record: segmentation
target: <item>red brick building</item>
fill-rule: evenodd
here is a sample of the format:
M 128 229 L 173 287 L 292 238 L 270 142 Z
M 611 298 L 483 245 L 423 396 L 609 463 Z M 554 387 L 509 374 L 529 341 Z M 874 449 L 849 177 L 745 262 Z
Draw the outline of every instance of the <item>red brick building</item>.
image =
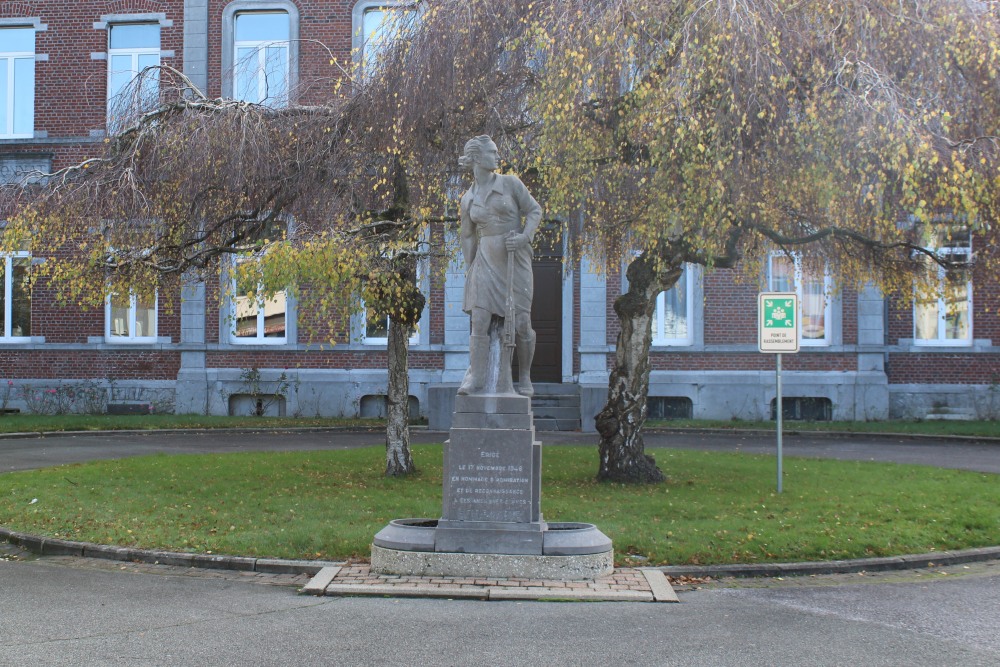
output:
M 25 282 L 32 258 L 23 253 L 3 257 L 3 326 L 0 332 L 0 397 L 8 410 L 89 409 L 104 402 L 183 412 L 246 412 L 264 395 L 263 409 L 289 414 L 379 415 L 386 386 L 384 326 L 361 315 L 327 323 L 311 322 L 307 294 L 298 301 L 282 295 L 263 305 L 228 296 L 217 280 L 189 285 L 173 311 L 132 297 L 114 297 L 102 311 L 59 306 L 46 285 Z M 847 419 L 926 416 L 941 411 L 992 418 L 1000 408 L 997 396 L 1000 355 L 992 343 L 998 328 L 996 290 L 973 277 L 971 284 L 942 279 L 942 298 L 918 303 L 884 299 L 873 290 L 837 293 L 826 277 L 805 273 L 793 258 L 774 257 L 756 283 L 721 270 L 707 275 L 692 266 L 678 287 L 660 297 L 654 329 L 650 408 L 653 415 L 756 419 L 769 417 L 775 392 L 774 358 L 756 351 L 756 294 L 763 290 L 798 291 L 803 302 L 801 351 L 784 359 L 786 408 L 801 417 Z M 114 97 L 144 67 L 163 63 L 182 71 L 211 96 L 235 96 L 281 106 L 291 98 L 306 102 L 326 85 L 330 54 L 343 61 L 363 56 L 363 40 L 391 0 L 0 0 L 0 179 L 17 180 L 34 171 L 53 171 L 96 153 L 115 122 Z M 539 427 L 589 428 L 604 397 L 617 326 L 611 304 L 622 289 L 620 271 L 592 272 L 586 262 L 564 266 L 559 247 L 537 251 L 535 325 L 539 338 L 535 370 Z M 468 360 L 468 320 L 460 306 L 465 271 L 458 265 L 448 267 L 443 282 L 424 281 L 429 302 L 411 348 L 412 406 L 438 427 L 448 424 L 451 400 Z M 307 331 L 324 330 L 344 342 L 333 346 L 312 343 Z M 969 253 L 967 242 L 949 249 L 954 253 Z

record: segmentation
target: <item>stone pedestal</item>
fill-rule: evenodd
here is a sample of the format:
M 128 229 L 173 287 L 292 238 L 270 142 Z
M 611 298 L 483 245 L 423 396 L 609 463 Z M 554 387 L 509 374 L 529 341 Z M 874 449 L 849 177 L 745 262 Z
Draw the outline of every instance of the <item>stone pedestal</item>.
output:
M 372 571 L 385 574 L 459 576 L 517 576 L 573 579 L 598 577 L 613 571 L 613 554 L 611 540 L 590 523 L 546 523 L 541 516 L 541 443 L 536 441 L 530 399 L 514 394 L 483 394 L 456 397 L 452 428 L 444 452 L 443 501 L 441 519 L 397 519 L 376 534 L 372 550 Z
M 466 553 L 522 554 L 542 555 L 544 523 L 540 514 L 541 443 L 536 441 L 529 398 L 513 395 L 458 396 L 449 441 L 445 442 L 442 517 L 438 523 L 435 538 L 435 551 Z

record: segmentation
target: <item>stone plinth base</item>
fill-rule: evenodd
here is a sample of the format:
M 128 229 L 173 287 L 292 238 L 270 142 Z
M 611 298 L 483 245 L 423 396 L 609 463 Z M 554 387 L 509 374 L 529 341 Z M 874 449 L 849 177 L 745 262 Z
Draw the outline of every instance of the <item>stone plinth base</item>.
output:
M 530 399 L 514 394 L 479 394 L 457 397 L 453 425 L 444 450 L 443 509 L 435 534 L 435 551 L 450 553 L 479 553 L 517 555 L 543 555 L 543 533 L 547 527 L 540 514 L 541 444 L 535 440 Z
M 406 576 L 422 576 L 543 579 L 558 580 L 578 580 L 593 579 L 613 573 L 613 552 L 609 550 L 604 553 L 567 556 L 549 556 L 493 554 L 450 553 L 393 550 L 373 544 L 371 554 L 371 572 L 379 574 L 392 574 Z
M 537 535 L 539 546 L 538 551 L 530 553 L 522 551 L 492 552 L 455 548 L 453 540 L 446 529 L 441 528 L 442 520 L 413 518 L 393 520 L 374 536 L 373 545 L 383 548 L 402 551 L 460 553 L 501 553 L 507 555 L 572 556 L 611 553 L 612 541 L 591 523 L 548 523 L 540 532 L 524 531 L 524 533 Z
M 441 519 L 396 519 L 375 535 L 372 548 L 372 571 L 381 574 L 491 578 L 568 579 L 593 579 L 613 572 L 613 553 L 611 540 L 590 523 L 546 523 L 541 516 L 541 443 L 535 440 L 530 398 L 508 393 L 456 396 L 452 430 L 444 448 L 443 502 Z

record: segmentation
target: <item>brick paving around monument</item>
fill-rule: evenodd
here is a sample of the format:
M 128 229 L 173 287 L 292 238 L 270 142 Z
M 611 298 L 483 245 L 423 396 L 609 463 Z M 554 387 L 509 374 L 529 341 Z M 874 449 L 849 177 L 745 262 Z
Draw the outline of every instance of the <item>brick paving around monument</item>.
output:
M 590 580 L 552 580 L 517 578 L 418 576 L 389 575 L 371 573 L 369 564 L 347 564 L 338 568 L 324 568 L 303 590 L 317 595 L 358 596 L 441 597 L 499 600 L 563 599 L 567 600 L 673 602 L 678 601 L 668 581 L 659 570 L 627 568 L 617 569 L 610 575 Z

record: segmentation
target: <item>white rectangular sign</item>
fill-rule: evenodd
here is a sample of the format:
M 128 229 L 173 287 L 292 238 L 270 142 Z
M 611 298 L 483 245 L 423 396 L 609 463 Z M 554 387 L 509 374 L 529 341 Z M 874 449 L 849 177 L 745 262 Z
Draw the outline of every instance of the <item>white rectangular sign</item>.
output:
M 760 293 L 758 301 L 758 344 L 760 352 L 771 353 L 795 353 L 799 351 L 798 318 L 798 295 L 794 293 Z

